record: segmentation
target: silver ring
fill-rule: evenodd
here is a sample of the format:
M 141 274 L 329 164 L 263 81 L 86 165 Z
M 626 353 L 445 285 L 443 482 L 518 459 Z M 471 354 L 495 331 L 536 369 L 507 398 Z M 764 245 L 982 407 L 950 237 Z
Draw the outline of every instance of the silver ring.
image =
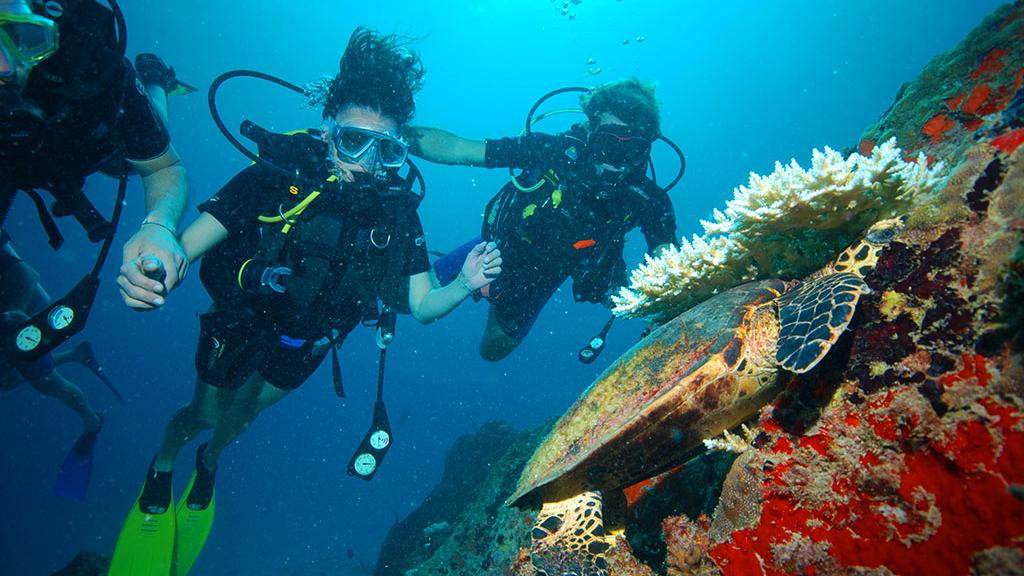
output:
M 371 244 L 378 249 L 383 249 L 388 247 L 390 243 L 391 238 L 391 234 L 389 232 L 387 238 L 383 244 L 379 244 L 375 239 L 376 228 L 372 228 L 370 232 L 370 236 Z

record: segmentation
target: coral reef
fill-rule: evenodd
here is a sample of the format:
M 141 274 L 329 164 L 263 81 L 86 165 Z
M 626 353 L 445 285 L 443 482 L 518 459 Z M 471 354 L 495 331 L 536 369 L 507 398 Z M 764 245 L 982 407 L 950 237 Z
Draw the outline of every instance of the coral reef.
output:
M 940 162 L 931 167 L 922 153 L 913 162 L 905 162 L 893 138 L 863 156 L 854 152 L 846 158 L 826 147 L 824 152 L 813 150 L 811 167 L 805 171 L 794 159 L 788 166 L 777 162 L 775 171 L 766 177 L 751 173 L 749 185 L 738 188 L 724 212 L 715 209 L 712 222 L 701 220 L 705 233 L 690 240 L 685 239 L 656 258 L 648 256 L 645 263 L 632 273 L 630 285 L 613 298 L 616 314 L 631 317 L 652 316 L 664 322 L 713 295 L 743 283 L 764 278 L 800 278 L 821 267 L 875 221 L 907 212 L 914 206 L 927 206 L 943 179 L 944 165 Z
M 862 157 L 935 158 L 935 163 L 912 161 L 924 186 L 904 197 L 898 189 L 884 193 L 910 212 L 907 227 L 881 254 L 876 267 L 864 277 L 872 292 L 863 296 L 849 329 L 817 369 L 782 381 L 783 392 L 757 414 L 742 454 L 714 451 L 625 490 L 630 512 L 624 540 L 609 551 L 609 576 L 747 574 L 1021 574 L 1024 563 L 1024 306 L 1024 21 L 1024 1 L 998 9 L 953 51 L 935 58 L 916 81 L 904 85 L 893 106 L 859 143 Z M 483 512 L 512 492 L 511 481 L 542 435 L 524 436 L 500 458 L 502 470 L 474 478 L 480 488 L 455 510 L 435 510 L 402 533 L 420 548 L 426 525 L 447 520 L 451 527 L 446 540 L 402 565 L 413 574 L 535 574 L 527 551 L 530 515 L 506 509 L 496 513 Z M 707 224 L 706 242 L 723 245 L 742 233 L 769 243 L 746 213 L 734 208 Z M 937 161 L 950 167 L 942 188 L 935 186 Z M 851 157 L 820 160 L 849 172 Z M 453 564 L 454 552 L 467 541 L 474 551 Z M 745 253 L 746 263 L 762 266 L 755 249 Z M 776 265 L 797 270 L 803 255 Z M 715 447 L 743 448 L 727 439 L 710 443 Z M 928 195 L 928 204 L 906 203 L 919 193 Z M 904 149 L 897 154 L 888 142 L 894 136 Z M 745 279 L 738 266 L 730 282 Z
M 1024 505 L 1012 488 L 1024 482 L 1024 369 L 1019 349 L 1024 190 L 1024 139 L 1013 136 L 1023 121 L 1020 108 L 1010 107 L 1024 71 L 1024 7 L 1019 3 L 995 13 L 953 53 L 936 58 L 919 80 L 904 87 L 897 103 L 867 135 L 896 136 L 932 157 L 942 158 L 956 168 L 929 212 L 912 212 L 913 231 L 894 244 L 867 279 L 874 292 L 862 303 L 845 358 L 833 359 L 831 369 L 811 378 L 795 378 L 778 401 L 762 410 L 753 448 L 739 457 L 724 480 L 722 496 L 710 522 L 695 523 L 684 517 L 671 517 L 663 524 L 668 569 L 685 571 L 690 566 L 711 563 L 726 574 L 1009 574 L 1019 572 L 1024 552 Z M 959 106 L 954 126 L 940 125 L 927 111 L 935 104 Z M 974 95 L 967 107 L 953 95 L 965 90 Z M 976 103 L 998 93 L 984 113 Z M 646 514 L 658 514 L 641 502 L 636 507 Z M 990 91 L 975 88 L 983 81 L 997 87 Z

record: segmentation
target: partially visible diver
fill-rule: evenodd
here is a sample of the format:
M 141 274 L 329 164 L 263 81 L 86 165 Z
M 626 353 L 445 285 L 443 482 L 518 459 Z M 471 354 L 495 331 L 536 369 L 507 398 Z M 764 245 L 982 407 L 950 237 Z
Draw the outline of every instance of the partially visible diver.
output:
M 403 131 L 413 154 L 435 162 L 476 166 L 521 168 L 524 172 L 503 187 L 488 203 L 482 228 L 482 239 L 498 243 L 505 261 L 505 274 L 488 288 L 489 313 L 479 352 L 484 359 L 498 361 L 513 351 L 526 337 L 544 305 L 567 278 L 572 276 L 574 300 L 608 305 L 611 292 L 626 283 L 626 269 L 623 254 L 626 233 L 639 226 L 653 255 L 674 241 L 676 230 L 675 214 L 668 194 L 646 175 L 652 143 L 660 137 L 659 111 L 652 87 L 633 78 L 601 85 L 580 97 L 586 120 L 559 134 L 530 133 L 516 138 L 472 140 L 435 128 L 412 126 Z M 442 284 L 451 279 L 452 257 L 456 260 L 477 242 L 476 238 L 435 263 L 437 275 Z
M 63 463 L 54 490 L 57 495 L 79 501 L 83 501 L 91 475 L 94 447 L 103 423 L 103 416 L 91 408 L 81 389 L 58 372 L 57 366 L 66 363 L 78 363 L 88 369 L 107 386 L 120 403 L 124 403 L 123 397 L 106 376 L 95 357 L 90 342 L 82 341 L 73 349 L 49 354 L 35 361 L 11 365 L 6 358 L 0 357 L 0 391 L 9 392 L 27 383 L 43 395 L 59 401 L 77 414 L 82 422 L 82 431 Z M 49 304 L 49 295 L 39 282 L 39 274 L 20 258 L 5 237 L 5 243 L 0 249 L 0 328 L 29 318 L 30 313 Z
M 265 133 L 259 162 L 243 170 L 200 207 L 200 217 L 183 232 L 182 243 L 191 261 L 204 255 L 199 275 L 214 304 L 201 318 L 196 360 L 197 378 L 193 400 L 175 414 L 120 533 L 109 574 L 167 573 L 172 565 L 180 575 L 191 569 L 211 530 L 215 504 L 214 484 L 219 456 L 264 410 L 301 386 L 357 325 L 383 321 L 389 310 L 403 310 L 425 324 L 442 317 L 475 292 L 489 285 L 501 272 L 502 256 L 493 244 L 479 242 L 466 253 L 456 280 L 441 289 L 433 288 L 423 231 L 416 210 L 421 198 L 414 189 L 413 180 L 398 173 L 407 164 L 408 148 L 397 134 L 415 113 L 414 95 L 422 85 L 423 69 L 418 56 L 399 38 L 358 27 L 352 34 L 324 103 L 322 127 L 287 135 Z M 175 510 L 171 478 L 177 453 L 203 430 L 213 428 L 212 438 L 197 449 L 194 473 Z
M 131 168 L 143 176 L 147 212 L 139 231 L 125 244 L 121 283 L 126 302 L 133 305 L 135 296 L 152 299 L 168 292 L 183 276 L 188 265 L 174 232 L 187 199 L 188 185 L 182 164 L 171 146 L 166 126 L 166 95 L 178 86 L 172 70 L 151 53 L 138 56 L 147 63 L 147 74 L 138 76 L 123 56 L 123 31 L 115 31 L 117 5 L 109 9 L 91 0 L 0 0 L 0 226 L 6 219 L 19 191 L 32 199 L 53 248 L 59 248 L 64 240 L 52 217 L 74 215 L 93 241 L 105 241 L 92 273 L 62 299 L 50 300 L 33 268 L 21 260 L 10 245 L 7 233 L 0 228 L 0 362 L 5 390 L 27 382 L 45 395 L 58 399 L 82 417 L 83 431 L 64 461 L 55 488 L 57 494 L 83 500 L 91 476 L 93 452 L 103 418 L 90 407 L 80 389 L 54 370 L 57 363 L 79 361 L 100 378 L 123 403 L 123 399 L 105 376 L 86 342 L 67 352 L 50 352 L 83 327 L 98 285 L 98 274 L 114 234 L 114 225 L 101 216 L 82 191 L 87 176 L 98 171 L 121 175 Z M 47 190 L 56 200 L 49 210 L 37 190 Z M 146 277 L 170 269 L 162 283 Z
M 141 175 L 145 198 L 145 215 L 136 233 L 125 243 L 119 283 L 125 304 L 138 309 L 152 309 L 162 304 L 167 293 L 183 279 L 189 265 L 175 233 L 187 202 L 189 189 L 186 171 L 170 140 L 166 127 L 132 65 L 124 58 L 115 25 L 115 12 L 93 0 L 0 0 L 0 224 L 5 220 L 17 193 L 23 190 L 34 202 L 54 247 L 63 242 L 51 216 L 73 215 L 86 228 L 91 240 L 100 242 L 114 233 L 111 224 L 102 217 L 82 191 L 87 176 L 102 170 L 120 175 L 132 170 Z M 47 190 L 56 200 L 49 211 L 37 190 Z

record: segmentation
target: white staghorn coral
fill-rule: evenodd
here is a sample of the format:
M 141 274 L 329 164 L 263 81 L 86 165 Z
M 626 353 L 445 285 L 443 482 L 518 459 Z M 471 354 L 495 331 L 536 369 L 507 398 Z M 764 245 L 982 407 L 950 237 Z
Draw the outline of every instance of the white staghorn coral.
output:
M 831 149 L 813 150 L 810 169 L 805 170 L 794 160 L 785 166 L 777 162 L 774 173 L 766 176 L 751 173 L 748 185 L 737 188 L 724 211 L 715 209 L 710 220 L 700 220 L 705 233 L 690 240 L 682 239 L 678 248 L 672 247 L 656 258 L 647 256 L 644 263 L 632 272 L 630 286 L 613 297 L 615 314 L 628 317 L 651 317 L 656 321 L 665 321 L 717 293 L 752 280 L 771 277 L 799 278 L 821 267 L 872 223 L 924 204 L 941 185 L 945 173 L 942 162 L 930 167 L 923 153 L 911 162 L 904 161 L 894 138 L 878 146 L 867 157 L 854 153 L 846 158 Z

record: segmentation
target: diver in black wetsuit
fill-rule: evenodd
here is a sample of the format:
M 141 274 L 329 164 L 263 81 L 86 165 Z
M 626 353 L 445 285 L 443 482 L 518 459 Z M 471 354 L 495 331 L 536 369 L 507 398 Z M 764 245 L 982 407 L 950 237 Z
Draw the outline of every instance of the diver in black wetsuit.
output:
M 183 278 L 188 263 L 174 233 L 189 193 L 184 168 L 171 146 L 166 126 L 166 94 L 179 93 L 186 86 L 175 81 L 173 71 L 150 53 L 138 56 L 146 74 L 136 75 L 115 32 L 116 12 L 91 0 L 52 0 L 44 3 L 25 0 L 0 0 L 0 226 L 7 218 L 17 193 L 24 192 L 32 199 L 54 249 L 64 241 L 51 216 L 74 215 L 94 241 L 110 241 L 115 227 L 100 215 L 81 191 L 86 177 L 97 171 L 124 173 L 129 168 L 142 175 L 148 212 L 138 232 L 126 243 L 120 283 L 126 304 L 138 308 L 150 308 Z M 53 370 L 61 360 L 78 358 L 109 384 L 91 354 L 82 356 L 83 348 L 52 356 L 50 351 L 84 326 L 99 278 L 84 280 L 69 295 L 53 303 L 45 293 L 33 268 L 20 260 L 3 232 L 0 236 L 0 358 L 5 390 L 27 382 L 73 409 L 83 419 L 83 431 L 58 478 L 58 493 L 81 499 L 88 483 L 93 444 L 103 422 L 76 386 Z M 47 190 L 56 201 L 49 211 L 38 191 Z M 109 244 L 105 244 L 94 270 L 97 274 Z M 159 97 L 155 104 L 147 95 L 148 91 Z M 38 314 L 45 323 L 34 323 Z
M 412 153 L 434 162 L 477 166 L 523 168 L 525 173 L 505 186 L 490 202 L 485 213 L 482 238 L 498 242 L 505 263 L 503 276 L 488 288 L 489 316 L 479 350 L 483 358 L 494 361 L 504 358 L 525 338 L 544 305 L 566 278 L 572 276 L 575 300 L 607 304 L 610 292 L 626 283 L 626 270 L 622 255 L 626 233 L 639 226 L 652 254 L 675 241 L 676 224 L 672 204 L 666 192 L 646 176 L 652 144 L 660 135 L 658 108 L 651 87 L 632 79 L 601 85 L 580 98 L 587 120 L 558 135 L 532 133 L 516 138 L 470 140 L 439 129 L 414 126 L 405 131 Z M 444 283 L 448 256 L 435 264 L 440 278 Z M 457 260 L 475 240 L 449 254 Z M 525 187 L 520 182 L 537 183 Z

